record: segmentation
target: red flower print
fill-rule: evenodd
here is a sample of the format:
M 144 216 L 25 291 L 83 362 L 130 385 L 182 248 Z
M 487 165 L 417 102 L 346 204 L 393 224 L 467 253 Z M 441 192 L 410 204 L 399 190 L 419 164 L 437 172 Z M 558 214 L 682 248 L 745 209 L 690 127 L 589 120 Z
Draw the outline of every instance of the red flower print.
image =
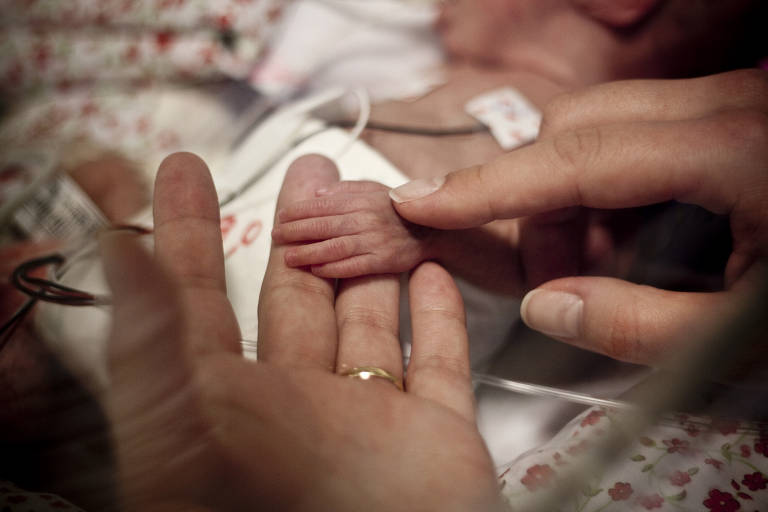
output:
M 72 81 L 68 79 L 64 79 L 57 82 L 56 85 L 57 90 L 60 91 L 65 92 L 71 89 L 73 85 Z
M 723 462 L 716 459 L 708 458 L 706 458 L 704 462 L 713 466 L 718 470 L 722 469 L 723 463 Z
M 730 493 L 721 491 L 713 488 L 709 493 L 709 498 L 703 501 L 703 504 L 709 509 L 714 512 L 734 512 L 740 509 L 740 504 Z
M 766 457 L 768 457 L 768 438 L 762 438 L 755 442 L 754 447 L 754 451 L 761 454 Z
M 671 474 L 669 478 L 670 481 L 673 485 L 681 487 L 690 482 L 691 480 L 689 473 L 680 471 L 678 470 Z
M 700 432 L 699 428 L 694 424 L 692 423 L 687 423 L 684 428 L 687 434 L 692 437 L 697 437 Z
M 231 28 L 232 22 L 230 15 L 226 14 L 222 14 L 216 18 L 216 24 L 220 30 L 225 30 Z
M 589 448 L 590 444 L 588 440 L 584 439 L 577 443 L 567 448 L 566 451 L 569 455 L 577 455 L 584 452 Z
M 688 441 L 674 438 L 670 440 L 663 440 L 663 445 L 667 446 L 667 450 L 669 453 L 673 453 L 677 452 L 683 454 L 690 453 L 690 446 Z
M 663 507 L 664 499 L 658 494 L 648 496 L 644 496 L 638 499 L 638 503 L 642 506 L 647 510 L 650 510 Z
M 34 54 L 34 59 L 38 68 L 43 69 L 47 67 L 50 57 L 50 51 L 47 46 L 42 45 L 38 45 L 35 49 Z
M 548 485 L 556 473 L 548 464 L 542 465 L 537 464 L 527 469 L 526 474 L 521 480 L 521 481 L 529 491 L 533 492 L 542 487 Z
M 746 500 L 752 500 L 753 498 L 749 495 L 743 492 L 738 492 L 737 495 L 739 497 Z
M 741 488 L 739 484 L 733 479 L 730 481 L 732 488 L 735 490 L 740 490 Z
M 202 62 L 206 65 L 213 65 L 214 59 L 216 53 L 216 49 L 212 46 L 210 47 L 203 48 L 199 51 Z
M 169 31 L 164 31 L 156 33 L 155 38 L 155 43 L 157 47 L 160 52 L 164 52 L 168 50 L 174 39 L 174 34 Z
M 553 459 L 555 460 L 556 465 L 566 465 L 567 463 L 563 458 L 563 457 L 559 452 L 555 452 L 553 455 Z
M 621 501 L 626 500 L 632 495 L 633 491 L 631 484 L 624 482 L 616 482 L 612 488 L 608 490 L 608 494 L 609 494 L 613 501 Z
M 751 454 L 751 450 L 749 446 L 743 443 L 740 447 L 741 456 L 745 458 L 749 458 Z
M 143 116 L 136 121 L 136 131 L 139 133 L 144 134 L 148 132 L 150 128 L 150 121 L 147 117 Z
M 135 45 L 130 45 L 125 52 L 123 57 L 125 61 L 130 62 L 134 62 L 138 60 L 139 56 L 139 48 Z
M 764 475 L 760 472 L 753 472 L 755 473 L 745 475 L 741 483 L 748 487 L 751 491 L 755 491 L 765 489 L 768 482 Z
M 274 6 L 268 11 L 267 15 L 267 19 L 270 23 L 275 21 L 281 16 L 282 12 L 282 8 L 279 6 Z
M 80 117 L 90 117 L 99 112 L 99 107 L 94 103 L 92 101 L 88 101 L 81 107 L 80 112 Z
M 22 82 L 24 71 L 22 64 L 19 61 L 15 61 L 6 72 L 6 80 L 9 85 L 16 86 Z
M 599 422 L 601 417 L 605 416 L 605 411 L 601 410 L 592 410 L 586 417 L 582 419 L 581 424 L 580 422 L 581 427 L 585 427 L 590 425 L 594 425 Z
M 727 435 L 736 432 L 739 426 L 739 422 L 734 420 L 724 419 L 716 419 L 712 421 L 712 427 L 716 430 L 722 435 Z

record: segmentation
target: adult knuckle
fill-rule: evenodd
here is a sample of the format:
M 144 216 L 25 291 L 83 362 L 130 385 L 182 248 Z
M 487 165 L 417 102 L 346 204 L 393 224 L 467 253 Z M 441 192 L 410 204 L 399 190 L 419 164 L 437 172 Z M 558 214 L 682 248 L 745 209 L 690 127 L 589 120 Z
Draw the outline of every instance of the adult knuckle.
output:
M 379 309 L 370 306 L 360 305 L 355 305 L 349 307 L 344 311 L 339 323 L 342 330 L 353 327 L 358 328 L 362 328 L 367 332 L 372 330 L 377 331 L 392 332 L 394 323 L 392 318 L 385 312 Z
M 447 377 L 451 380 L 458 377 L 465 378 L 469 375 L 468 367 L 463 359 L 438 353 L 433 353 L 428 355 L 422 355 L 418 360 L 411 363 L 416 368 L 408 368 L 423 375 L 426 372 L 439 372 L 442 376 Z
M 737 109 L 720 115 L 717 121 L 721 128 L 721 141 L 738 149 L 759 155 L 765 155 L 768 144 L 768 114 L 755 109 Z
M 724 84 L 733 96 L 743 98 L 747 101 L 754 103 L 756 107 L 764 111 L 768 111 L 768 71 L 756 68 L 733 71 L 722 76 L 722 78 L 726 83 Z
M 564 93 L 556 96 L 545 105 L 542 111 L 542 121 L 540 129 L 540 138 L 551 135 L 560 131 L 563 124 L 569 113 L 572 109 L 574 98 L 573 93 Z
M 354 251 L 356 244 L 353 238 L 335 238 L 329 241 L 329 249 L 332 254 L 337 257 L 341 257 Z
M 363 229 L 363 224 L 360 219 L 356 216 L 352 215 L 347 215 L 342 218 L 340 223 L 341 225 L 341 230 L 346 233 L 355 233 Z
M 332 232 L 333 227 L 330 219 L 326 218 L 315 218 L 310 221 L 310 227 L 313 232 L 320 234 L 324 234 Z
M 476 190 L 483 200 L 480 204 L 484 205 L 486 210 L 484 217 L 487 219 L 496 219 L 501 218 L 504 205 L 498 195 L 489 192 L 497 189 L 504 180 L 499 174 L 498 168 L 492 164 L 475 166 L 468 175 L 470 181 L 469 185 L 471 189 Z
M 601 128 L 596 126 L 564 131 L 554 136 L 552 140 L 552 147 L 554 158 L 554 164 L 559 171 L 574 177 L 584 174 L 602 153 L 603 141 L 603 133 Z
M 266 308 L 269 309 L 269 304 L 278 308 L 291 303 L 296 297 L 319 298 L 326 301 L 333 301 L 333 294 L 327 283 L 303 272 L 296 272 L 291 269 L 289 269 L 284 272 L 277 272 L 266 291 L 260 304 L 264 302 Z
M 621 303 L 617 303 L 612 310 L 603 348 L 606 355 L 619 360 L 626 360 L 631 356 L 632 350 L 632 346 L 637 342 L 635 322 L 636 317 L 632 308 Z

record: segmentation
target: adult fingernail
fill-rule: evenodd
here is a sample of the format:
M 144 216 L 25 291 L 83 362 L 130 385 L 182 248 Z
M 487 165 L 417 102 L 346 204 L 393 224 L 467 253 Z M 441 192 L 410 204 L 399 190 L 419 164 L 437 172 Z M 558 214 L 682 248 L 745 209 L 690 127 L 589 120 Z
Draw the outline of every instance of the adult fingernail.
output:
M 398 203 L 402 203 L 418 199 L 425 197 L 438 190 L 445 182 L 445 176 L 428 179 L 420 179 L 414 180 L 394 189 L 390 190 L 389 195 L 392 200 Z
M 577 295 L 565 292 L 536 289 L 526 294 L 521 304 L 521 315 L 525 323 L 533 329 L 548 335 L 565 338 L 576 338 L 580 336 L 583 311 L 583 300 Z

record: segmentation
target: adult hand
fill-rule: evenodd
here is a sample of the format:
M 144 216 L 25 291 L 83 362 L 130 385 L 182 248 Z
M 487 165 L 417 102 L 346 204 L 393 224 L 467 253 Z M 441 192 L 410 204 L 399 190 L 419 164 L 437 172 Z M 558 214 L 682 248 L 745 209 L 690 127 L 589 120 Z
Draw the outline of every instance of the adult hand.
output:
M 521 306 L 522 318 L 533 328 L 560 339 L 630 362 L 657 363 L 667 351 L 679 350 L 681 340 L 696 339 L 694 327 L 705 326 L 710 318 L 719 318 L 725 306 L 745 296 L 768 257 L 768 74 L 757 70 L 745 70 L 698 79 L 675 81 L 632 81 L 607 84 L 558 98 L 545 111 L 541 137 L 535 144 L 510 153 L 490 163 L 452 173 L 445 180 L 415 181 L 391 192 L 398 212 L 410 222 L 441 228 L 469 228 L 495 220 L 527 217 L 519 229 L 520 279 L 540 283 L 550 271 L 556 273 L 587 255 L 584 230 L 574 229 L 572 207 L 581 206 L 602 209 L 620 209 L 673 200 L 699 205 L 713 212 L 729 215 L 734 245 L 725 272 L 726 291 L 714 293 L 678 293 L 601 277 L 571 277 L 550 281 L 527 294 Z
M 336 297 L 333 282 L 284 266 L 284 247 L 274 245 L 260 298 L 259 363 L 243 359 L 240 353 L 238 328 L 226 295 L 217 200 L 205 163 L 190 154 L 177 154 L 165 160 L 157 176 L 155 199 L 155 258 L 149 257 L 129 234 L 114 234 L 103 240 L 107 274 L 114 296 L 114 325 L 110 352 L 112 387 L 107 406 L 112 424 L 126 508 L 138 510 L 274 510 L 360 510 L 489 510 L 500 500 L 490 458 L 475 425 L 463 309 L 459 294 L 447 273 L 432 263 L 417 268 L 410 287 L 414 340 L 404 393 L 382 378 L 365 381 L 340 377 L 333 372 L 356 366 L 379 366 L 400 378 L 404 370 L 397 336 L 398 282 L 394 276 L 369 277 L 342 282 Z M 339 179 L 331 162 L 316 156 L 299 159 L 288 170 L 277 207 L 312 196 L 315 190 Z

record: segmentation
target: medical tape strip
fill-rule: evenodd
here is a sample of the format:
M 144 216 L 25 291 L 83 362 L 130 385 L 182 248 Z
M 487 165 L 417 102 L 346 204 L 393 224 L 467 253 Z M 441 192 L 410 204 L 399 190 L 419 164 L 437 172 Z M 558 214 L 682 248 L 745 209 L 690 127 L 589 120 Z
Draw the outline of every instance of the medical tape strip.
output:
M 75 182 L 67 174 L 57 173 L 39 187 L 13 214 L 12 219 L 17 228 L 31 239 L 36 240 L 48 238 L 67 239 L 76 239 L 92 234 L 108 226 L 108 221 L 99 209 Z
M 541 113 L 528 99 L 515 89 L 510 87 L 505 87 L 484 93 L 470 100 L 465 106 L 465 111 L 470 115 L 488 127 L 499 145 L 505 150 L 510 150 L 535 140 L 538 135 L 541 122 Z

